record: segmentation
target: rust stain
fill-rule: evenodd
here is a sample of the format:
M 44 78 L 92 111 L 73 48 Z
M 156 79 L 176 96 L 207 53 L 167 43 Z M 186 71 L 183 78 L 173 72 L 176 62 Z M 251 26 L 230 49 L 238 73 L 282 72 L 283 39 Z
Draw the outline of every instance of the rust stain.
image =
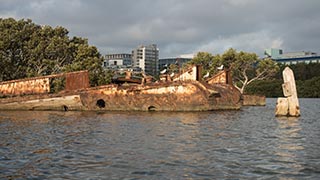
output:
M 19 96 L 8 98 L 0 98 L 0 109 L 6 107 L 5 103 L 10 103 L 15 102 L 14 106 L 7 106 L 11 108 L 20 108 L 31 109 L 22 103 L 27 101 L 33 103 L 32 106 L 37 109 L 43 109 L 48 108 L 56 109 L 58 108 L 68 110 L 121 110 L 126 111 L 130 110 L 155 111 L 200 111 L 226 109 L 239 109 L 241 105 L 240 101 L 241 93 L 233 86 L 228 84 L 228 73 L 225 71 L 215 78 L 220 80 L 207 82 L 201 80 L 201 67 L 195 66 L 189 71 L 181 73 L 182 76 L 162 82 L 150 83 L 146 80 L 149 78 L 145 76 L 141 84 L 125 85 L 114 84 L 89 88 L 89 79 L 88 71 L 84 71 L 46 76 L 35 78 L 0 83 L 0 88 L 2 85 L 3 94 L 14 94 L 17 89 L 16 83 L 22 83 L 18 88 L 22 90 L 18 93 L 31 94 L 30 96 Z M 65 77 L 66 81 L 65 90 L 57 94 L 48 94 L 50 91 L 50 79 L 56 77 Z M 128 73 L 125 79 L 129 80 L 131 75 Z M 69 95 L 69 100 L 63 98 Z M 47 103 L 51 100 L 55 100 L 55 102 Z M 28 90 L 28 86 L 33 87 Z M 34 102 L 33 100 L 39 100 Z
M 66 89 L 64 90 L 71 91 L 78 90 L 88 88 L 89 86 L 89 78 L 88 71 L 77 71 L 79 72 L 64 73 L 46 76 L 22 79 L 14 80 L 10 81 L 0 82 L 0 95 L 11 96 L 23 95 L 42 94 L 46 94 L 50 92 L 50 79 L 61 77 L 65 77 L 66 79 Z
M 82 89 L 89 88 L 89 76 L 88 71 L 79 71 L 81 72 L 68 73 L 65 75 L 66 79 L 66 91 L 70 91 Z
M 8 83 L 1 83 L 0 86 L 0 94 L 5 95 L 16 95 L 35 94 L 41 94 L 50 92 L 50 89 L 49 78 L 39 78 L 37 79 L 29 79 L 22 81 L 16 81 Z
M 128 87 L 122 86 L 115 86 L 111 85 L 98 89 L 89 89 L 80 93 L 80 99 L 87 109 L 92 110 L 139 110 L 148 111 L 152 110 L 159 111 L 198 111 L 224 109 L 235 109 L 240 108 L 240 94 L 236 89 L 231 87 L 228 85 L 214 85 L 204 84 L 197 81 L 189 82 L 183 82 L 163 83 L 155 85 L 143 86 L 140 85 Z

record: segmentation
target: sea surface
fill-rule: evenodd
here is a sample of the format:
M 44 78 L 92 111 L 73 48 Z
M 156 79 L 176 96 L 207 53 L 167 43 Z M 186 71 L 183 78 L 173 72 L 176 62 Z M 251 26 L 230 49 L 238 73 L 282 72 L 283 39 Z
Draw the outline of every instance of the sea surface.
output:
M 304 179 L 320 179 L 320 99 L 300 99 L 301 118 L 274 117 L 274 111 L 277 99 L 267 99 L 267 105 L 258 107 L 244 107 L 239 111 L 183 112 L 65 112 L 43 111 L 0 111 L 0 179 L 165 179 L 279 179 L 283 180 Z

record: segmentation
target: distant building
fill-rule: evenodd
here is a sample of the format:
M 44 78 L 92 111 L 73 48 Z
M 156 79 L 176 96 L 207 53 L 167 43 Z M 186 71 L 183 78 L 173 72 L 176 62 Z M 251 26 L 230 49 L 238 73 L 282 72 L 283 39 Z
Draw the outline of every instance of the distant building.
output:
M 276 49 L 270 48 L 271 49 L 266 49 L 264 53 L 266 57 L 268 57 L 274 60 L 279 63 L 290 65 L 290 64 L 305 63 L 307 64 L 312 63 L 320 63 L 320 55 L 316 54 L 318 53 L 311 52 L 307 52 L 303 51 L 299 52 L 295 52 L 283 53 L 284 52 L 280 49 Z
M 283 53 L 284 52 L 280 49 L 268 48 L 270 49 L 265 49 L 264 53 L 266 57 L 273 58 L 271 59 L 279 58 Z
M 131 54 L 122 53 L 120 54 L 109 54 L 105 55 L 105 59 L 103 63 L 103 67 L 108 68 L 116 69 L 121 68 L 127 68 L 132 66 L 132 61 Z
M 182 67 L 182 65 L 190 61 L 193 58 L 185 58 L 175 57 L 173 58 L 167 58 L 159 59 L 158 69 L 160 70 L 164 69 L 165 66 L 169 67 L 171 63 L 172 64 L 179 65 L 179 67 Z
M 151 44 L 153 45 L 144 46 L 142 45 L 133 50 L 132 49 L 132 53 L 133 67 L 139 67 L 145 74 L 155 76 L 157 75 L 159 71 L 158 66 L 159 54 L 159 50 L 155 44 Z

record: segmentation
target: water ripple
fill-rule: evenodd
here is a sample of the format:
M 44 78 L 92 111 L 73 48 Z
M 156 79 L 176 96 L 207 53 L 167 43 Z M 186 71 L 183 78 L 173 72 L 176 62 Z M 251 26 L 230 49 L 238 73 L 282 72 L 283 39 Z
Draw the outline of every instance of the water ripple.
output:
M 0 112 L 0 179 L 291 179 L 320 179 L 320 122 L 319 99 L 300 99 L 302 116 L 298 118 L 274 118 L 275 99 L 268 99 L 265 107 L 245 107 L 240 111 L 188 112 L 165 113 L 123 112 L 108 112 L 104 113 L 88 112 L 34 112 L 4 111 Z

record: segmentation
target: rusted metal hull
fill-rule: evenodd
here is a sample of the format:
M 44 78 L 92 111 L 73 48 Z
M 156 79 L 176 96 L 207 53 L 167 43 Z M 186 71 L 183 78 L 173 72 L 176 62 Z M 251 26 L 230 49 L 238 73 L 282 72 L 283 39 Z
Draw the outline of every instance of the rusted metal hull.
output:
M 11 98 L 7 99 L 7 102 L 1 102 L 0 107 L 1 110 L 56 110 L 60 111 L 79 110 L 85 110 L 83 104 L 81 103 L 80 96 L 78 95 L 66 95 L 62 96 L 58 96 L 54 97 L 50 96 L 32 96 L 20 98 Z
M 23 97 L 7 98 L 0 99 L 0 109 L 13 110 L 99 110 L 110 111 L 114 110 L 129 111 L 137 110 L 138 111 L 203 111 L 214 110 L 237 109 L 241 108 L 240 93 L 234 87 L 226 84 L 217 84 L 211 85 L 197 81 L 183 82 L 177 82 L 146 85 L 121 86 L 117 85 L 110 85 L 84 89 L 73 93 L 56 95 L 38 95 L 36 96 L 32 95 Z

